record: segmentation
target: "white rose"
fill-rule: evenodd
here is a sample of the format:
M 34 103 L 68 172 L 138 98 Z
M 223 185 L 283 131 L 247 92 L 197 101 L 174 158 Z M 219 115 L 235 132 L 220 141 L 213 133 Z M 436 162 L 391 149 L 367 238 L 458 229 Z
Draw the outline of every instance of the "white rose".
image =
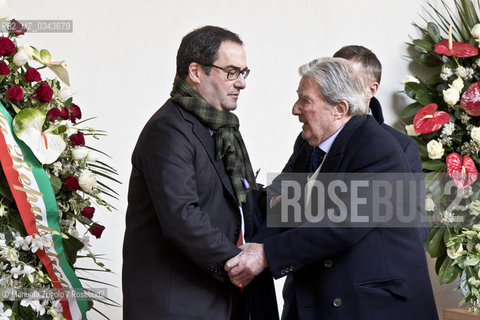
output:
M 78 179 L 79 186 L 86 192 L 90 193 L 93 189 L 94 188 L 96 187 L 97 183 L 95 175 L 91 172 L 87 170 L 84 170 L 80 175 Z
M 420 134 L 415 131 L 414 126 L 413 124 L 409 124 L 411 125 L 406 125 L 405 127 L 407 134 L 407 135 L 412 136 L 419 136 Z
M 472 36 L 477 40 L 475 41 L 479 41 L 480 37 L 480 24 L 476 24 L 476 26 L 475 24 L 471 31 Z
M 8 19 L 8 18 L 11 14 L 11 12 L 8 0 L 0 0 L 0 19 Z
M 24 66 L 28 61 L 28 55 L 23 51 L 19 51 L 14 55 L 13 60 L 14 64 L 19 67 Z
M 470 134 L 473 141 L 474 140 L 479 146 L 480 144 L 480 127 L 473 127 Z
M 59 93 L 59 95 L 62 101 L 66 101 L 73 96 L 74 92 L 69 88 L 62 88 Z
M 407 77 L 406 75 L 402 82 L 405 84 L 410 82 L 419 83 L 421 82 L 416 78 L 416 77 L 408 75 Z
M 430 140 L 432 141 L 428 142 L 427 147 L 428 155 L 430 159 L 441 159 L 444 153 L 444 151 L 443 147 L 441 143 L 435 140 Z
M 435 205 L 434 201 L 430 198 L 426 198 L 425 203 L 425 210 L 428 211 L 433 211 L 435 207 Z
M 89 152 L 88 148 L 84 147 L 76 147 L 72 149 L 72 156 L 74 160 L 80 160 L 84 159 L 88 157 Z
M 87 157 L 87 161 L 92 162 L 96 162 L 100 157 L 99 158 L 99 153 L 94 151 L 89 151 Z
M 453 81 L 451 85 L 450 84 L 450 88 L 453 88 L 460 92 L 461 92 L 462 88 L 463 90 L 464 84 L 462 78 L 458 77 L 457 78 L 457 79 Z
M 449 106 L 453 106 L 459 101 L 460 97 L 460 92 L 456 89 L 454 88 L 450 88 L 446 90 L 443 90 L 443 96 L 444 100 Z

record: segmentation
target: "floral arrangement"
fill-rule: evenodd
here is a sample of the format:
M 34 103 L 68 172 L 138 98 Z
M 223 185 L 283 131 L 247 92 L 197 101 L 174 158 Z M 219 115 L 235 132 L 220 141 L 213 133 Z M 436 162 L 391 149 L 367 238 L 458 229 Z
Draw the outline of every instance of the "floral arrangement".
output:
M 423 76 L 407 76 L 404 80 L 404 89 L 406 94 L 415 101 L 404 109 L 400 116 L 407 124 L 405 131 L 417 141 L 425 175 L 427 198 L 425 204 L 426 211 L 431 215 L 433 223 L 425 246 L 431 257 L 436 258 L 436 270 L 441 284 L 450 283 L 459 277 L 459 286 L 464 298 L 459 305 L 467 303 L 471 310 L 480 311 L 480 187 L 477 181 L 480 162 L 480 57 L 478 48 L 480 41 L 479 1 L 475 4 L 470 0 L 452 0 L 453 10 L 447 3 L 442 1 L 444 8 L 438 8 L 429 3 L 426 11 L 428 16 L 423 18 L 425 26 L 413 24 L 422 36 L 409 42 L 411 61 Z M 426 74 L 434 74 L 428 79 L 423 79 Z
M 85 319 L 85 311 L 81 311 L 79 316 L 65 309 L 65 305 L 59 296 L 35 298 L 29 297 L 21 299 L 5 299 L 5 289 L 54 289 L 54 282 L 43 261 L 39 253 L 44 252 L 50 257 L 49 251 L 62 245 L 65 262 L 73 271 L 73 277 L 84 281 L 82 286 L 89 286 L 89 282 L 107 284 L 93 279 L 81 278 L 80 273 L 93 271 L 104 272 L 110 271 L 90 249 L 90 234 L 99 239 L 105 227 L 95 221 L 96 208 L 102 207 L 110 211 L 115 208 L 105 200 L 105 196 L 116 198 L 117 193 L 100 180 L 118 182 L 114 177 L 117 173 L 113 168 L 99 160 L 104 153 L 86 144 L 87 139 L 103 136 L 105 132 L 82 126 L 88 119 L 82 121 L 83 116 L 81 108 L 73 102 L 66 65 L 62 62 L 53 62 L 49 51 L 20 43 L 26 30 L 16 20 L 11 20 L 11 26 L 7 33 L 0 36 L 0 102 L 13 120 L 11 126 L 20 146 L 24 144 L 22 150 L 29 149 L 47 178 L 49 188 L 53 191 L 59 228 L 37 226 L 38 233 L 30 233 L 14 194 L 15 185 L 7 178 L 7 172 L 0 167 L 0 292 L 0 319 Z M 33 209 L 36 204 L 38 191 L 28 189 L 33 182 L 19 175 L 28 196 L 27 201 Z M 90 259 L 97 266 L 93 268 L 75 267 L 77 260 L 82 258 Z M 97 309 L 93 306 L 94 298 L 86 298 L 86 309 Z M 16 155 L 19 151 L 13 147 L 9 152 L 15 166 Z M 105 297 L 97 301 L 111 305 L 117 304 Z M 49 79 L 41 73 L 49 69 L 55 77 Z M 24 170 L 31 171 L 30 163 L 26 162 Z M 89 289 L 85 287 L 80 290 L 88 293 Z

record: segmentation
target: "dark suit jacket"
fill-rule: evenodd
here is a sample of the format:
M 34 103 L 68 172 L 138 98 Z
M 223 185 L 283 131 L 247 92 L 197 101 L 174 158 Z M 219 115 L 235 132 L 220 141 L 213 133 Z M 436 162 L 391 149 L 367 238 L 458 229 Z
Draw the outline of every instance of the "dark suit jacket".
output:
M 414 228 L 371 228 L 298 228 L 290 229 L 264 239 L 265 251 L 270 270 L 275 278 L 291 274 L 299 319 L 354 319 L 359 320 L 402 319 L 438 319 L 428 274 L 421 231 Z M 323 164 L 321 172 L 406 172 L 410 171 L 402 150 L 392 136 L 384 134 L 384 131 L 372 117 L 354 117 L 347 123 L 334 142 Z M 308 172 L 312 147 L 299 136 L 294 147 L 294 152 L 289 162 L 291 172 Z
M 371 100 L 369 106 L 373 116 L 381 125 L 384 129 L 392 135 L 402 148 L 407 159 L 411 172 L 423 172 L 421 160 L 416 141 L 410 137 L 403 133 L 387 125 L 384 121 L 381 105 L 379 101 L 373 96 Z
M 208 129 L 198 119 L 169 100 L 150 119 L 141 133 L 132 157 L 133 168 L 130 179 L 123 254 L 123 271 L 124 319 L 230 319 L 233 309 L 238 302 L 239 291 L 230 282 L 223 268 L 226 261 L 240 252 L 236 245 L 241 225 L 239 209 L 234 200 L 234 193 L 222 161 L 215 159 L 214 142 Z M 252 215 L 249 207 L 243 206 L 247 238 L 251 236 Z

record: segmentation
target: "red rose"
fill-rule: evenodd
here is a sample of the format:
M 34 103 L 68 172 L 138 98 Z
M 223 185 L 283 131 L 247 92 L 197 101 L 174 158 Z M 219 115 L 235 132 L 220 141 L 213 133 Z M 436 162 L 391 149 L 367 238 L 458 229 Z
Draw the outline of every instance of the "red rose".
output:
M 95 211 L 95 208 L 93 207 L 86 207 L 81 211 L 81 215 L 89 219 L 92 219 Z
M 42 103 L 46 103 L 52 101 L 53 91 L 51 88 L 47 83 L 42 81 L 39 86 L 34 92 L 35 93 L 31 96 L 34 98 L 38 98 Z
M 70 118 L 71 122 L 75 124 L 77 119 L 81 119 L 82 114 L 80 109 L 77 105 L 72 103 L 70 107 Z
M 6 56 L 15 52 L 16 52 L 16 47 L 15 45 L 9 38 L 5 37 L 0 37 L 0 55 L 5 56 Z
M 101 235 L 103 232 L 105 228 L 104 226 L 100 225 L 101 224 L 94 223 L 91 228 L 90 230 L 91 232 L 97 239 L 101 237 Z
M 69 176 L 69 177 L 65 179 L 64 183 L 67 190 L 72 191 L 77 191 L 80 187 L 77 178 L 73 176 Z
M 10 22 L 10 24 L 9 31 L 17 36 L 23 35 L 27 30 L 28 29 L 21 24 L 21 23 L 14 19 L 13 18 Z
M 85 141 L 83 133 L 79 131 L 75 134 L 70 136 L 70 140 L 74 146 L 81 145 L 85 145 Z
M 56 120 L 60 115 L 60 110 L 56 108 L 51 108 L 46 114 L 47 118 L 52 122 Z
M 40 74 L 35 68 L 29 67 L 30 68 L 26 71 L 25 76 L 24 75 L 26 81 L 31 82 L 36 82 L 41 81 L 41 77 Z
M 23 92 L 22 88 L 18 85 L 16 85 L 8 89 L 6 94 L 8 99 L 9 99 L 13 102 L 15 102 L 20 101 L 23 97 Z
M 0 64 L 0 75 L 8 75 L 10 72 L 10 70 L 8 66 L 5 61 L 2 61 Z
M 69 112 L 67 108 L 65 107 L 63 107 L 60 112 L 60 117 L 64 120 L 68 120 L 69 118 Z

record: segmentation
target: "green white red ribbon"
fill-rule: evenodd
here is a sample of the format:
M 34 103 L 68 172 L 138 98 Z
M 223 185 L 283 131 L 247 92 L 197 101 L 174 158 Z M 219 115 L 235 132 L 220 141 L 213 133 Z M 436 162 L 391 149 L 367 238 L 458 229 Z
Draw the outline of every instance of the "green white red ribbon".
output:
M 53 230 L 60 233 L 59 215 L 55 195 L 46 172 L 28 147 L 20 140 L 16 138 L 12 130 L 12 118 L 0 102 L 0 161 L 5 175 L 28 235 L 40 235 L 49 237 L 55 245 L 35 252 L 45 267 L 56 291 L 62 297 L 63 317 L 73 320 L 86 319 L 86 313 L 88 306 L 86 298 L 76 299 L 84 295 L 82 286 L 68 262 L 64 252 L 61 235 L 52 235 Z

